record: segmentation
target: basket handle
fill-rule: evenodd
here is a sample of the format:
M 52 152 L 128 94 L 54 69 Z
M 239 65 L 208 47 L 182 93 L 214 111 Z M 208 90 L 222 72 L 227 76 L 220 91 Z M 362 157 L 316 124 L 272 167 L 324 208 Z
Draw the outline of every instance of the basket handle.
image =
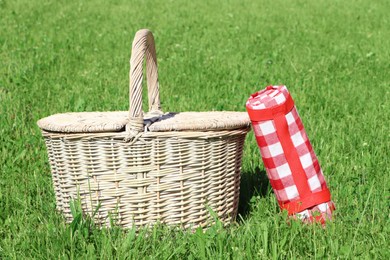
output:
M 131 139 L 144 130 L 144 121 L 142 109 L 142 91 L 143 69 L 143 63 L 146 55 L 146 69 L 148 90 L 149 108 L 149 112 L 155 112 L 162 114 L 160 105 L 159 88 L 158 77 L 157 62 L 154 39 L 152 32 L 146 29 L 143 29 L 136 32 L 132 45 L 132 52 L 130 60 L 130 71 L 129 76 L 130 80 L 129 89 L 129 121 L 126 126 L 126 130 L 129 135 L 129 139 Z

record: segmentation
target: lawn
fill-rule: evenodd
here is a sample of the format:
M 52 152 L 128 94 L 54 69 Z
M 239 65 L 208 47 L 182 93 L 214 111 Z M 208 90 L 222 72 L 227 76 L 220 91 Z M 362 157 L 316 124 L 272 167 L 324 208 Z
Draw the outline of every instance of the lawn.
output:
M 251 1 L 246 0 L 192 1 L 54 1 L 0 0 L 0 259 L 69 259 L 125 259 L 206 259 L 365 258 L 390 259 L 390 254 L 390 23 L 390 2 L 386 0 Z M 111 111 L 128 109 L 128 62 L 134 33 L 141 28 L 149 28 L 154 32 L 158 58 L 162 106 L 164 111 L 195 111 L 224 110 L 245 111 L 244 103 L 250 94 L 270 84 L 286 84 L 291 92 L 324 172 L 336 206 L 335 220 L 325 228 L 293 222 L 288 225 L 285 215 L 280 211 L 265 174 L 260 155 L 252 131 L 248 135 L 244 152 L 239 213 L 236 222 L 225 228 L 219 223 L 206 231 L 187 232 L 160 226 L 141 231 L 97 228 L 87 221 L 68 226 L 55 210 L 55 201 L 46 149 L 36 121 L 51 114 L 70 111 Z

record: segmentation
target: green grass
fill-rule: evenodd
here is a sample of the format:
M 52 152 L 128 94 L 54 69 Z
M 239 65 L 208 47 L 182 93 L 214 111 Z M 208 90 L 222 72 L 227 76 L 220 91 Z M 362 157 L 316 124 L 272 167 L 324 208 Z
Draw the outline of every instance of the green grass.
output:
M 269 1 L 231 0 L 209 1 L 45 1 L 20 1 L 0 0 L 0 242 L 0 258 L 70 259 L 152 258 L 216 259 L 287 258 L 390 258 L 390 176 L 390 76 L 390 2 L 386 0 L 326 1 Z M 265 176 L 259 153 L 252 132 L 248 135 L 243 162 L 240 207 L 240 217 L 229 228 L 223 228 L 219 223 L 205 232 L 184 232 L 160 226 L 136 235 L 133 230 L 98 229 L 86 220 L 71 226 L 65 224 L 60 215 L 55 212 L 55 200 L 45 146 L 36 122 L 40 118 L 56 113 L 69 111 L 128 110 L 128 63 L 133 35 L 139 28 L 150 28 L 155 34 L 159 66 L 162 106 L 165 111 L 244 110 L 245 101 L 250 94 L 270 84 L 284 84 L 289 87 L 326 176 L 337 209 L 335 221 L 325 228 L 286 222 L 286 216 L 281 213 Z

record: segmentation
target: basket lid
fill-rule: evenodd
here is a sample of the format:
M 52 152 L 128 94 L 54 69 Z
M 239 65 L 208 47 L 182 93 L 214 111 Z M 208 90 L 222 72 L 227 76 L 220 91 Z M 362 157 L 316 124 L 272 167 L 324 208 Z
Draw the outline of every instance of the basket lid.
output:
M 168 131 L 204 131 L 227 130 L 244 128 L 250 126 L 250 120 L 246 112 L 212 111 L 214 112 L 193 112 L 169 113 L 158 115 L 150 113 L 144 115 L 144 123 L 145 131 L 161 132 Z M 38 126 L 45 131 L 65 133 L 79 133 L 118 132 L 125 131 L 125 128 L 128 123 L 128 111 L 116 111 L 114 112 L 78 112 L 55 114 L 38 121 Z

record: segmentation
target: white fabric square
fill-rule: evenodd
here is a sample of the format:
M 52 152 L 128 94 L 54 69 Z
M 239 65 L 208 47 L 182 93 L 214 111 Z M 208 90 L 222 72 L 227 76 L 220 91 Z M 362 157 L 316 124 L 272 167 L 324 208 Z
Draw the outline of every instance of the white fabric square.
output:
M 255 102 L 259 104 L 252 104 L 252 109 L 261 110 L 261 109 L 265 109 L 266 108 L 264 103 L 257 102 Z
M 328 208 L 328 203 L 322 203 L 318 205 L 319 210 L 323 212 L 326 212 L 327 211 L 329 207 Z
M 258 96 L 258 97 L 261 101 L 265 101 L 264 100 L 269 98 L 268 95 L 267 95 L 263 93 L 262 95 Z
M 282 94 L 282 92 L 274 98 L 277 104 L 281 104 L 285 102 L 286 100 L 285 96 Z
M 289 125 L 290 125 L 295 122 L 294 116 L 293 116 L 292 112 L 289 112 L 286 116 L 286 120 L 288 124 Z
M 273 125 L 272 120 L 269 120 L 263 123 L 260 123 L 259 126 L 263 134 L 264 135 L 265 135 L 276 132 L 276 131 Z
M 312 165 L 313 164 L 312 160 L 311 155 L 312 154 L 308 153 L 300 157 L 300 159 L 302 166 L 304 169 Z
M 288 163 L 284 164 L 278 167 L 276 167 L 277 173 L 278 171 L 279 178 L 284 178 L 282 177 L 290 176 L 292 174 L 290 168 L 288 164 L 286 164 Z
M 314 190 L 319 188 L 320 186 L 321 188 L 321 184 L 317 176 L 315 175 L 309 179 L 308 180 L 309 185 L 311 190 Z
M 295 198 L 298 197 L 298 191 L 295 185 L 289 187 L 285 187 L 285 191 L 288 198 L 290 200 Z
M 304 140 L 300 131 L 295 134 L 291 136 L 292 141 L 295 147 L 297 147 L 305 142 L 304 141 Z
M 271 97 L 273 97 L 277 94 L 280 93 L 279 90 L 275 89 L 277 90 L 273 90 L 271 93 L 267 94 Z
M 274 157 L 283 153 L 283 149 L 280 143 L 279 142 L 268 146 L 271 156 Z
M 305 210 L 296 214 L 300 219 L 305 219 L 310 217 L 309 211 L 307 210 Z

